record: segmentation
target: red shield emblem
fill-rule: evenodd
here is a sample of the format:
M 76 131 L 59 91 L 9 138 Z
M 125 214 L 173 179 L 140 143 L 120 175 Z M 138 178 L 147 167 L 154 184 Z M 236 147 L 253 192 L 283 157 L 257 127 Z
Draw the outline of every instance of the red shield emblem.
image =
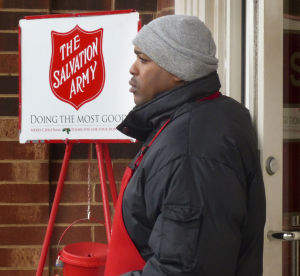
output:
M 50 86 L 55 96 L 62 101 L 70 104 L 77 110 L 83 105 L 99 96 L 104 87 L 105 79 L 105 70 L 102 49 L 103 28 L 91 32 L 83 30 L 78 25 L 73 29 L 66 33 L 51 32 L 52 38 L 52 55 L 49 76 L 50 74 Z

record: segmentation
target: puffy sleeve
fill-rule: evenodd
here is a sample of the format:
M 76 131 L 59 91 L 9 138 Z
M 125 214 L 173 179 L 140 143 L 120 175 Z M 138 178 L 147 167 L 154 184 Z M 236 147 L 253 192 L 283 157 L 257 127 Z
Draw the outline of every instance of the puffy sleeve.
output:
M 154 255 L 148 260 L 143 270 L 126 273 L 122 276 L 161 276 L 166 275 L 179 276 L 223 275 L 235 275 L 236 266 L 240 248 L 242 236 L 241 232 L 246 222 L 247 205 L 246 200 L 246 186 L 233 169 L 223 164 L 210 160 L 196 158 L 188 156 L 175 160 L 167 165 L 152 176 L 147 185 L 164 185 L 164 194 L 162 198 L 161 210 L 158 215 L 149 239 L 148 244 Z

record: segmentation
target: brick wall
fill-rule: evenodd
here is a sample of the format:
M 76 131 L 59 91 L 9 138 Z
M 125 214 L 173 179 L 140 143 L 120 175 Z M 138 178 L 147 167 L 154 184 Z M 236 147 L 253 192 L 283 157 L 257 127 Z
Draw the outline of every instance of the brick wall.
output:
M 49 145 L 20 145 L 18 141 L 18 42 L 18 33 L 17 28 L 19 19 L 27 15 L 49 13 L 48 1 L 0 1 L 0 195 L 0 275 L 6 276 L 11 275 L 20 276 L 34 275 L 34 270 L 38 261 L 41 245 L 46 227 L 49 210 Z
M 30 276 L 35 274 L 46 229 L 51 206 L 63 157 L 65 145 L 61 144 L 53 144 L 49 145 L 41 144 L 19 144 L 18 137 L 18 20 L 28 15 L 36 15 L 52 13 L 62 13 L 88 11 L 130 9 L 136 9 L 141 15 L 143 25 L 158 16 L 174 13 L 174 0 L 84 0 L 80 1 L 64 0 L 0 0 L 0 7 L 0 276 Z M 57 272 L 61 275 L 61 271 L 56 271 L 55 267 L 56 249 L 57 242 L 62 232 L 73 220 L 86 216 L 88 165 L 87 157 L 88 145 L 84 144 L 76 144 L 73 148 L 68 171 L 62 196 L 46 265 L 44 271 L 44 275 L 53 275 Z M 62 244 L 66 244 L 80 241 L 93 241 L 106 242 L 104 226 L 87 222 L 83 222 L 72 227 L 63 240 Z M 118 185 L 124 169 L 138 149 L 139 144 L 129 145 L 112 144 L 110 148 L 115 176 Z M 94 145 L 92 149 L 91 173 L 92 215 L 99 219 L 103 219 L 102 204 L 100 193 L 98 169 Z

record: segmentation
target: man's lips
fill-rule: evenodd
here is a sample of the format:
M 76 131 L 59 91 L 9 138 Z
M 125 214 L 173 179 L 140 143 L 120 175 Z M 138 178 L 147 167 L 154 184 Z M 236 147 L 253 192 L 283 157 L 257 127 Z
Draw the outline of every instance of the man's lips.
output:
M 135 81 L 132 79 L 129 81 L 129 85 L 131 86 L 129 90 L 130 92 L 135 93 L 137 89 Z

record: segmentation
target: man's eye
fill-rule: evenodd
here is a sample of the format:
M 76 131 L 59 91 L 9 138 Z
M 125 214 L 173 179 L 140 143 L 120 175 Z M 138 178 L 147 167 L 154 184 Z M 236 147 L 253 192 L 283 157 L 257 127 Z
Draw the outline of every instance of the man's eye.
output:
M 141 57 L 139 57 L 139 59 L 141 62 L 142 63 L 146 63 L 147 61 L 147 60 Z

